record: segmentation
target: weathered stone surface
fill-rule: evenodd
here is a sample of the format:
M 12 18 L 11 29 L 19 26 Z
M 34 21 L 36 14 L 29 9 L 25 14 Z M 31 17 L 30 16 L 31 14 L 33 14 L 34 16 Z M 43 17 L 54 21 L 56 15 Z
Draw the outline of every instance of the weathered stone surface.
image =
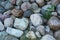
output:
M 60 20 L 56 17 L 52 16 L 54 17 L 52 17 L 49 19 L 48 24 L 51 29 L 56 30 L 60 29 Z
M 27 18 L 20 18 L 22 19 L 16 18 L 14 23 L 14 27 L 20 29 L 21 30 L 25 30 L 28 26 L 29 21 L 28 20 Z
M 8 27 L 7 28 L 6 33 L 7 31 L 7 33 L 16 37 L 21 37 L 23 33 L 23 31 L 16 29 Z
M 30 19 L 33 25 L 36 26 L 40 25 L 44 22 L 42 22 L 42 19 L 40 15 L 41 14 L 32 14 L 30 17 Z

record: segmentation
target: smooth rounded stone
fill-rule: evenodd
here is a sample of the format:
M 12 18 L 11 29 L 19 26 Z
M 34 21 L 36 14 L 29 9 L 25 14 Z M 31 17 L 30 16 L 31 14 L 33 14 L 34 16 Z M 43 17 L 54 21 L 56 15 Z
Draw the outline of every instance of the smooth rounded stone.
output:
M 1 31 L 3 32 L 0 32 L 0 40 L 4 40 L 7 35 L 8 35 L 5 31 Z
M 48 24 L 51 29 L 56 30 L 60 29 L 60 20 L 56 17 L 52 16 L 54 17 L 52 17 L 49 19 Z
M 4 40 L 18 40 L 18 39 L 12 36 L 8 36 L 10 35 L 6 36 Z
M 30 17 L 30 15 L 34 13 L 32 10 L 26 10 L 23 15 L 25 17 Z
M 32 14 L 30 17 L 30 19 L 33 25 L 36 26 L 40 25 L 44 22 L 42 22 L 42 19 L 40 15 L 41 14 Z
M 60 4 L 58 4 L 56 10 L 60 16 Z
M 22 17 L 23 15 L 23 11 L 22 10 L 14 9 L 10 12 L 15 16 L 18 17 Z
M 53 17 L 54 16 L 57 16 L 59 14 L 56 12 L 52 12 Z
M 40 5 L 38 6 L 43 6 L 44 4 L 44 0 L 36 0 L 36 4 L 37 3 Z
M 59 0 L 51 0 L 51 3 L 55 5 L 58 5 L 59 4 Z
M 54 37 L 48 34 L 44 36 L 40 39 L 43 40 L 56 40 Z
M 20 18 L 16 18 L 14 23 L 14 27 L 20 29 L 21 30 L 25 30 L 28 26 L 29 22 L 28 19 L 23 17 L 24 18 L 18 19 Z
M 4 26 L 7 27 L 12 27 L 13 25 L 13 19 L 11 18 L 6 18 L 4 21 Z
M 0 20 L 0 31 L 4 30 L 4 26 L 2 22 Z
M 37 7 L 39 6 L 35 3 L 30 4 L 33 5 L 31 7 L 34 13 L 35 12 L 40 12 L 41 9 Z
M 35 2 L 37 0 L 30 0 L 30 2 Z
M 59 30 L 54 33 L 54 37 L 58 40 L 60 40 L 60 30 Z
M 29 0 L 21 0 L 24 2 L 29 2 Z
M 0 8 L 0 13 L 3 14 L 1 13 L 5 12 L 5 10 L 1 5 Z
M 4 7 L 5 9 L 9 9 L 13 8 L 13 5 L 9 2 L 7 2 Z
M 29 31 L 26 35 L 26 37 L 32 40 L 36 39 L 36 37 L 33 31 Z
M 16 5 L 21 5 L 22 4 L 22 0 L 16 0 Z
M 24 11 L 25 11 L 29 9 L 31 9 L 31 4 L 29 2 L 25 2 L 21 5 L 21 9 Z
M 39 38 L 41 38 L 41 34 L 37 31 L 36 33 L 35 31 L 36 36 Z
M 21 37 L 23 35 L 23 31 L 16 29 L 8 27 L 7 26 L 6 32 L 11 35 L 17 37 Z
M 12 4 L 16 4 L 16 0 L 7 0 Z
M 49 11 L 53 11 L 55 10 L 50 10 L 47 8 L 51 8 L 51 5 L 47 5 L 43 6 L 41 10 L 42 14 L 45 14 L 47 9 L 48 12 Z
M 40 32 L 41 35 L 45 35 L 45 29 L 43 25 L 39 25 L 36 29 L 39 33 Z

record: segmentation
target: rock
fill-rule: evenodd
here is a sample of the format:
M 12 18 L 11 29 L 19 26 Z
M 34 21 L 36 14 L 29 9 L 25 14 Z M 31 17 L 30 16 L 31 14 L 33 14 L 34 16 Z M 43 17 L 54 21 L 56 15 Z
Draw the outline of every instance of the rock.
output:
M 60 16 L 60 4 L 58 4 L 56 10 Z
M 54 16 L 57 16 L 59 14 L 56 12 L 52 12 L 53 17 Z
M 12 27 L 13 25 L 13 19 L 11 18 L 6 18 L 4 21 L 4 26 L 7 27 Z
M 18 39 L 12 36 L 8 36 L 10 35 L 6 36 L 4 40 L 18 40 Z
M 56 16 L 55 18 L 54 16 L 50 18 L 48 22 L 49 27 L 54 30 L 58 30 L 60 27 L 60 21 Z
M 14 23 L 14 27 L 20 29 L 21 30 L 25 30 L 28 26 L 29 22 L 27 18 L 20 18 L 22 19 L 16 18 Z
M 36 31 L 35 27 L 34 26 L 30 26 L 30 30 L 32 31 Z
M 34 13 L 35 12 L 40 12 L 41 9 L 37 7 L 39 6 L 35 3 L 30 4 L 33 5 L 31 7 Z
M 5 40 L 5 38 L 8 34 L 4 31 L 3 31 L 1 32 L 0 33 L 0 40 Z
M 5 10 L 1 5 L 0 8 L 0 13 L 3 14 L 1 13 L 5 12 Z
M 18 17 L 22 17 L 23 13 L 23 11 L 21 10 L 14 9 L 10 12 L 15 16 Z
M 41 14 L 32 14 L 30 17 L 30 19 L 33 25 L 36 26 L 43 24 L 42 23 L 42 19 L 40 15 Z
M 11 10 L 9 10 L 5 12 L 4 11 L 3 15 L 10 15 L 11 14 Z
M 38 6 L 43 6 L 44 4 L 44 0 L 36 0 L 36 4 L 37 3 L 40 5 Z
M 7 0 L 12 4 L 16 4 L 16 0 Z
M 45 29 L 43 25 L 41 25 L 37 27 L 36 30 L 40 32 L 41 35 L 45 35 Z
M 43 36 L 41 40 L 56 40 L 54 37 L 48 34 L 44 36 Z
M 27 11 L 26 10 L 31 8 L 31 4 L 29 2 L 24 2 L 21 6 L 21 8 L 23 11 Z
M 27 39 L 28 38 L 32 40 L 37 38 L 36 37 L 33 31 L 29 31 L 26 35 Z
M 23 16 L 26 17 L 31 17 L 29 16 L 34 13 L 33 12 L 32 10 L 28 10 L 24 12 Z
M 29 2 L 29 0 L 21 0 L 24 2 Z
M 8 27 L 7 28 L 6 33 L 7 31 L 7 33 L 16 37 L 21 37 L 23 33 L 23 31 L 16 29 Z
M 59 30 L 54 33 L 54 37 L 58 40 L 60 40 L 60 30 Z
M 41 38 L 41 35 L 38 31 L 35 33 L 38 38 Z
M 47 5 L 51 5 L 52 4 L 50 0 L 48 3 L 47 1 Z
M 58 5 L 59 4 L 59 0 L 51 0 L 51 3 L 54 5 Z
M 21 5 L 22 4 L 22 0 L 17 0 L 16 3 L 16 5 Z
M 14 21 L 16 17 L 13 15 L 11 15 L 11 17 Z
M 5 6 L 4 7 L 5 9 L 9 9 L 13 8 L 13 6 L 10 2 L 6 2 Z
M 51 8 L 51 5 L 47 5 L 43 6 L 41 10 L 42 14 L 45 14 L 47 9 L 48 12 L 49 11 L 53 11 L 55 10 L 50 10 L 47 8 Z
M 51 0 L 44 0 L 48 2 Z
M 0 31 L 4 30 L 4 26 L 2 22 L 0 20 Z

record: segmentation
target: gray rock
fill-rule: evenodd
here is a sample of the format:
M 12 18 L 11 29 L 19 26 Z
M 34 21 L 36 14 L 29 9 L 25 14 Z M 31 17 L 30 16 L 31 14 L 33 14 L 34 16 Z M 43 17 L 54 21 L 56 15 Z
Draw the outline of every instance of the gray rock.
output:
M 32 40 L 36 39 L 36 37 L 33 31 L 29 31 L 26 35 L 26 37 Z
M 13 19 L 11 18 L 6 18 L 4 21 L 4 26 L 7 27 L 12 27 L 13 25 Z
M 37 3 L 40 5 L 38 6 L 43 6 L 44 4 L 44 0 L 36 0 L 36 4 Z
M 36 29 L 39 33 L 40 32 L 41 35 L 45 35 L 45 29 L 43 25 L 39 25 Z
M 3 14 L 1 13 L 5 12 L 5 10 L 1 5 L 0 8 L 0 13 Z
M 44 36 L 43 36 L 41 40 L 56 40 L 54 37 L 48 34 Z
M 59 15 L 60 15 L 60 4 L 58 4 L 56 9 Z
M 6 0 L 8 1 L 12 4 L 16 4 L 16 0 Z
M 56 30 L 60 29 L 60 20 L 56 17 L 52 16 L 54 17 L 52 17 L 49 19 L 48 24 L 51 29 Z
M 17 0 L 16 3 L 16 5 L 21 5 L 22 4 L 22 0 Z
M 60 30 L 59 30 L 54 33 L 54 37 L 58 40 L 60 40 Z
M 21 8 L 23 11 L 27 11 L 26 10 L 31 8 L 31 4 L 29 2 L 24 2 L 21 6 Z
M 6 36 L 4 40 L 18 40 L 18 39 L 12 36 L 8 36 L 10 35 Z
M 28 26 L 29 22 L 27 18 L 20 18 L 22 19 L 16 18 L 14 23 L 14 27 L 20 29 L 21 30 L 25 30 Z
M 57 16 L 59 14 L 56 12 L 52 12 L 53 17 L 54 16 Z
M 37 34 L 35 35 L 39 38 L 41 38 L 42 37 L 40 33 L 38 31 L 34 33 Z
M 7 31 L 7 33 L 16 37 L 21 37 L 23 33 L 23 31 L 16 29 L 8 27 L 7 28 L 6 33 Z
M 4 26 L 2 22 L 0 20 L 0 31 L 4 30 Z
M 40 15 L 41 14 L 32 14 L 30 17 L 30 19 L 33 25 L 36 26 L 40 25 L 44 22 L 42 22 L 42 19 Z
M 28 10 L 24 12 L 23 16 L 26 17 L 30 17 L 30 15 L 34 13 L 32 10 Z

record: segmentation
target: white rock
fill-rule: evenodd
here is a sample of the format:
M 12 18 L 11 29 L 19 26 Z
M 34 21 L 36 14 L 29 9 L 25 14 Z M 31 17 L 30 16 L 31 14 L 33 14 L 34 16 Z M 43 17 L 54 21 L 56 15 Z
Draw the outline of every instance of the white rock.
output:
M 37 27 L 36 30 L 38 31 L 43 35 L 45 35 L 45 29 L 43 25 L 41 25 Z
M 14 23 L 14 27 L 20 29 L 21 30 L 25 30 L 28 26 L 29 21 L 28 20 L 27 18 L 20 18 L 22 19 L 16 18 Z
M 16 29 L 8 27 L 7 28 L 6 33 L 7 31 L 7 33 L 16 37 L 21 37 L 23 33 L 23 31 Z
M 57 16 L 57 12 L 52 12 L 53 17 L 54 16 Z
M 27 38 L 32 39 L 36 39 L 36 37 L 33 31 L 29 31 L 26 35 Z
M 0 20 L 0 29 L 1 31 L 4 30 L 4 26 L 2 22 Z
M 4 21 L 4 26 L 7 27 L 12 27 L 13 25 L 13 19 L 11 18 L 6 18 Z
M 48 34 L 44 36 L 43 36 L 41 40 L 56 40 L 54 37 Z
M 42 19 L 40 15 L 41 14 L 32 14 L 30 17 L 30 19 L 33 25 L 36 26 L 43 24 L 42 23 Z
M 35 33 L 38 38 L 41 38 L 41 35 L 38 31 Z

